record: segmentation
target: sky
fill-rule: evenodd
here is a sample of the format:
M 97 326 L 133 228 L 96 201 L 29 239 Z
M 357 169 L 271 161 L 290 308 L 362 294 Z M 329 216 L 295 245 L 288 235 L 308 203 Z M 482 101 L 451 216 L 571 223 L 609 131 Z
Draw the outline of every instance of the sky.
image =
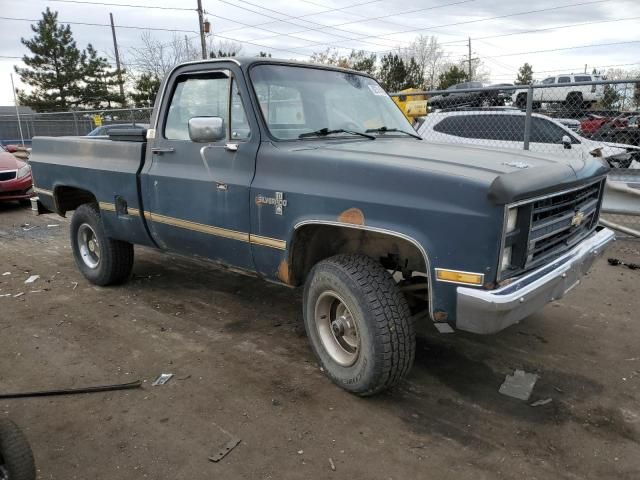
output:
M 553 74 L 579 72 L 586 69 L 616 67 L 638 71 L 640 67 L 640 0 L 630 0 L 405 0 L 399 3 L 383 0 L 207 0 L 202 0 L 214 37 L 219 40 L 232 40 L 243 44 L 243 55 L 255 55 L 260 51 L 268 51 L 275 57 L 305 60 L 313 53 L 332 47 L 347 55 L 353 49 L 384 53 L 398 46 L 405 46 L 420 34 L 437 36 L 447 55 L 453 62 L 468 54 L 467 38 L 471 36 L 472 56 L 482 59 L 492 82 L 513 82 L 519 66 L 528 61 L 534 68 L 534 78 L 539 80 Z M 31 37 L 30 22 L 10 18 L 38 20 L 46 6 L 59 12 L 59 21 L 72 23 L 71 28 L 80 49 L 90 43 L 107 57 L 113 58 L 113 46 L 108 13 L 114 14 L 120 51 L 127 58 L 131 49 L 139 45 L 144 29 L 162 29 L 179 31 L 150 30 L 159 41 L 170 41 L 174 34 L 192 36 L 197 43 L 198 20 L 195 0 L 84 0 L 0 0 L 0 105 L 13 105 L 10 75 L 21 56 L 28 52 L 19 39 Z M 103 25 L 74 25 L 73 21 Z M 16 87 L 22 87 L 14 72 Z

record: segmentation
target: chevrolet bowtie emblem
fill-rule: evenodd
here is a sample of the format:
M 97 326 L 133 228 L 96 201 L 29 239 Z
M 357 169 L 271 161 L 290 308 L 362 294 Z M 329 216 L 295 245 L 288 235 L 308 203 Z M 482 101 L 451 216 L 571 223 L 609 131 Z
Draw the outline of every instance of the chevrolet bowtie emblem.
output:
M 574 216 L 571 221 L 571 225 L 574 226 L 579 226 L 583 221 L 585 216 L 583 212 L 577 212 Z
M 283 192 L 275 192 L 275 197 L 266 197 L 262 195 L 258 195 L 256 198 L 256 205 L 275 205 L 275 215 L 283 215 L 283 210 L 287 205 L 287 201 L 284 197 Z

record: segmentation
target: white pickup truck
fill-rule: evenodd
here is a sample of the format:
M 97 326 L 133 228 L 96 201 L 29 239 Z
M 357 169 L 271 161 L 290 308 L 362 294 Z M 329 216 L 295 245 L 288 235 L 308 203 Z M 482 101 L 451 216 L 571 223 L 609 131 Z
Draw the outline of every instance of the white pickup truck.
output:
M 589 82 L 603 80 L 599 75 L 581 74 L 565 74 L 546 78 L 539 84 L 550 86 L 547 88 L 533 88 L 533 108 L 539 108 L 542 102 L 563 102 L 568 106 L 574 108 L 588 108 L 594 103 L 603 98 L 604 94 L 604 85 L 574 85 L 574 83 Z M 512 100 L 515 106 L 519 108 L 525 108 L 527 100 L 527 88 L 516 89 L 512 96 Z

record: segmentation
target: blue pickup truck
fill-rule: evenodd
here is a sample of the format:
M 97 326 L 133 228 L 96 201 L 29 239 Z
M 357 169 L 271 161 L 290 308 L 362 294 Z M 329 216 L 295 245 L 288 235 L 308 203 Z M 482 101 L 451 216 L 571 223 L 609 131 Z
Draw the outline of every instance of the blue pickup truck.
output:
M 429 319 L 437 324 L 482 334 L 497 332 L 523 319 L 573 288 L 615 235 L 597 224 L 607 168 L 599 159 L 558 159 L 522 152 L 433 144 L 420 139 L 395 104 L 374 79 L 362 73 L 332 67 L 269 59 L 226 59 L 190 62 L 175 67 L 162 83 L 149 129 L 112 130 L 105 138 L 35 138 L 31 163 L 40 202 L 62 216 L 72 210 L 71 243 L 76 264 L 86 278 L 98 286 L 126 282 L 133 266 L 134 244 L 213 260 L 235 269 L 292 287 L 303 287 L 304 321 L 309 341 L 323 369 L 336 384 L 358 395 L 370 395 L 396 384 L 411 368 L 415 352 L 415 322 Z

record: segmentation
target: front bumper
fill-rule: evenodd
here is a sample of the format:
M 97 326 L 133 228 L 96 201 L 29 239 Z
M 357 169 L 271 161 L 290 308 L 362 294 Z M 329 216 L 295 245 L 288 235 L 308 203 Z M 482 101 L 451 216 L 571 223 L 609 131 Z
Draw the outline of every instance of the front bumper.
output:
M 474 333 L 483 334 L 495 333 L 518 322 L 544 307 L 548 303 L 562 297 L 569 291 L 581 282 L 581 277 L 587 273 L 596 258 L 602 255 L 606 246 L 615 239 L 614 231 L 604 228 L 592 234 L 571 250 L 551 263 L 521 277 L 512 283 L 498 289 L 490 291 L 457 286 L 457 305 L 456 328 Z
M 22 178 L 0 182 L 0 201 L 7 200 L 5 201 L 16 200 L 25 200 L 30 198 L 35 195 L 32 188 L 33 181 L 30 174 Z

